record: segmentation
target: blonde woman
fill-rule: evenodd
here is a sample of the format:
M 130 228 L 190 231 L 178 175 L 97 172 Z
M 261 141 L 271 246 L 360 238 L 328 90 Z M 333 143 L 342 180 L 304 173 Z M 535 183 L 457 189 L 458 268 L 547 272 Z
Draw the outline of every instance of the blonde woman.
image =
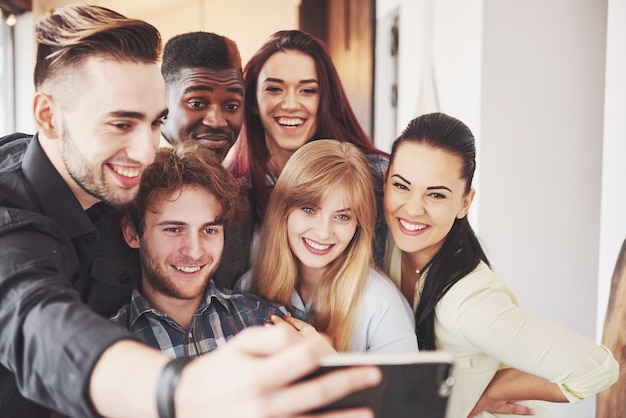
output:
M 294 317 L 307 322 L 330 337 L 333 347 L 338 351 L 417 352 L 417 346 L 412 312 L 407 302 L 390 280 L 379 273 L 372 266 L 372 246 L 376 209 L 371 173 L 365 156 L 355 145 L 335 140 L 318 140 L 306 144 L 296 151 L 286 164 L 274 188 L 261 232 L 259 250 L 251 271 L 242 278 L 238 286 L 267 299 L 280 302 L 289 308 Z

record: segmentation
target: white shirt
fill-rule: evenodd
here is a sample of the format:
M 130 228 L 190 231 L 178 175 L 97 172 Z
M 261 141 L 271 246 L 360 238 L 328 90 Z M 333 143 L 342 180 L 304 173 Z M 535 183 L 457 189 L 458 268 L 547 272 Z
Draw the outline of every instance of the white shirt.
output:
M 547 321 L 519 308 L 516 297 L 504 282 L 500 280 L 486 264 L 481 262 L 474 270 L 454 285 L 436 305 L 435 336 L 437 349 L 453 353 L 457 362 L 457 376 L 449 403 L 448 418 L 466 418 L 497 371 L 503 367 L 513 367 L 556 383 L 570 402 L 576 402 L 601 391 L 616 381 L 619 373 L 619 365 L 609 350 L 593 341 Z M 389 246 L 385 265 L 397 286 L 400 282 L 400 250 L 394 245 L 390 256 Z M 537 417 L 552 417 L 546 402 L 532 401 L 525 404 L 534 409 Z M 482 412 L 478 417 L 504 417 L 509 415 Z

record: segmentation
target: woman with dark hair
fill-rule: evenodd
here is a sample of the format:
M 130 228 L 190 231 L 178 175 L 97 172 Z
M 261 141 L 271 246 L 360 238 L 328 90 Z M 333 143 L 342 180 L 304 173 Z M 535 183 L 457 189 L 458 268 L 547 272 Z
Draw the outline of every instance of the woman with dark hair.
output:
M 556 402 L 577 402 L 610 386 L 617 379 L 619 367 L 610 351 L 588 339 L 552 324 L 520 309 L 513 293 L 490 269 L 489 262 L 466 217 L 476 191 L 471 186 L 476 166 L 474 137 L 468 127 L 460 121 L 444 114 L 436 113 L 421 116 L 411 121 L 392 147 L 389 168 L 385 176 L 384 210 L 389 232 L 383 267 L 415 310 L 419 350 L 444 350 L 456 354 L 458 370 L 455 388 L 450 399 L 450 417 L 493 417 L 487 410 L 515 413 L 508 409 L 518 405 L 510 403 L 522 400 L 540 400 Z M 551 416 L 542 402 L 534 401 L 528 404 L 537 416 Z
M 244 125 L 232 155 L 226 165 L 236 177 L 244 178 L 249 183 L 251 206 L 255 216 L 254 223 L 258 226 L 262 222 L 274 184 L 290 156 L 303 145 L 311 140 L 333 138 L 354 144 L 365 154 L 374 180 L 377 204 L 376 236 L 380 241 L 374 248 L 374 258 L 379 264 L 382 260 L 386 229 L 382 212 L 382 193 L 383 175 L 388 162 L 387 154 L 376 148 L 373 142 L 361 127 L 351 107 L 329 53 L 327 46 L 320 40 L 302 31 L 291 30 L 275 32 L 261 47 L 249 61 L 244 70 L 245 86 Z

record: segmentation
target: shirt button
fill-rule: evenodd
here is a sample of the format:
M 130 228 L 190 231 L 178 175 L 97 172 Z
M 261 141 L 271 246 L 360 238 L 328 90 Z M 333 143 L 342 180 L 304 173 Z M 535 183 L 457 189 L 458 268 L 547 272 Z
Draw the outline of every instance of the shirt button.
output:
M 119 276 L 119 283 L 123 285 L 129 284 L 131 280 L 129 275 L 125 273 L 124 273 Z

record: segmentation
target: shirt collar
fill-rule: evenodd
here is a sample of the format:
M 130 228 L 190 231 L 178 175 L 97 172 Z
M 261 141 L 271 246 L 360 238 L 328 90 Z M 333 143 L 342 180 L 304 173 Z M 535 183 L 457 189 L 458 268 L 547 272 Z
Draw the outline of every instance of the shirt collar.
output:
M 198 310 L 197 309 L 196 315 L 203 313 L 210 305 L 213 299 L 220 303 L 225 307 L 227 307 L 227 301 L 233 297 L 233 292 L 227 289 L 222 289 L 217 287 L 211 278 L 205 290 L 205 295 L 202 303 Z
M 291 295 L 291 301 L 294 311 L 293 313 L 295 317 L 299 319 L 309 323 L 313 323 L 315 315 L 312 305 L 313 298 L 309 299 L 306 305 L 300 296 L 294 288 Z
M 22 168 L 24 175 L 30 184 L 37 198 L 43 214 L 52 219 L 72 238 L 95 231 L 94 226 L 69 187 L 45 154 L 39 143 L 37 134 L 35 135 L 28 146 L 23 159 Z
M 133 288 L 129 312 L 129 323 L 131 328 L 134 327 L 135 323 L 142 315 L 151 313 L 158 317 L 165 318 L 169 318 L 169 316 L 161 312 L 152 306 L 148 300 L 140 293 L 137 287 Z M 196 311 L 195 316 L 201 315 L 210 307 L 212 300 L 214 300 L 222 305 L 226 308 L 228 308 L 227 301 L 233 297 L 233 292 L 227 289 L 221 289 L 216 286 L 211 278 L 205 290 L 204 297 L 200 306 Z

